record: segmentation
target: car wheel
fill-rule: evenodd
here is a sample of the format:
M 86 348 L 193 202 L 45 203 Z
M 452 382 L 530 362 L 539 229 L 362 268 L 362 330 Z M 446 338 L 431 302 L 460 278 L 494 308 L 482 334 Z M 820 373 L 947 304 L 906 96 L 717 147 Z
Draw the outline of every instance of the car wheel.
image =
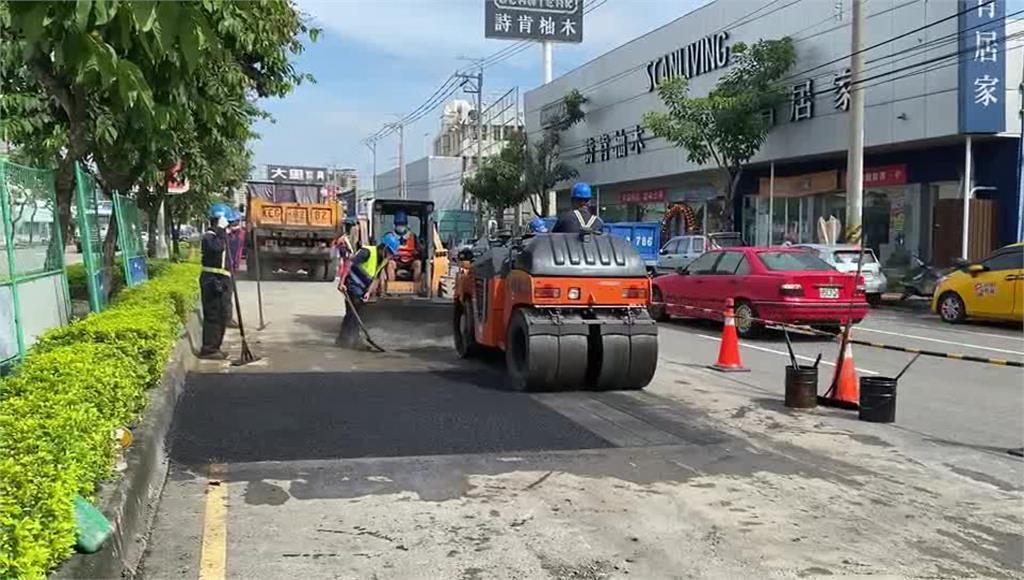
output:
M 662 322 L 669 320 L 661 291 L 659 287 L 655 286 L 652 289 L 652 300 L 648 307 L 650 315 L 655 321 Z
M 966 320 L 966 310 L 965 305 L 961 297 L 954 292 L 946 292 L 940 298 L 938 302 L 938 312 L 943 321 L 950 323 L 958 323 Z
M 738 335 L 743 338 L 754 338 L 762 334 L 764 329 L 763 323 L 753 320 L 757 315 L 756 311 L 750 303 L 745 301 L 738 301 L 735 306 L 734 311 L 734 315 L 735 323 Z
M 882 297 L 881 293 L 872 293 L 866 295 L 866 300 L 868 304 L 872 307 L 879 307 L 882 303 Z

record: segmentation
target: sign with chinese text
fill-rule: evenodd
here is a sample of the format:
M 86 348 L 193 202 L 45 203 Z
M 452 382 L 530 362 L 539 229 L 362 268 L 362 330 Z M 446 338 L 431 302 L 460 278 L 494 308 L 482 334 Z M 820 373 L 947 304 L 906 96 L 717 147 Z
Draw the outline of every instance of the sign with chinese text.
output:
M 835 170 L 819 172 L 787 177 L 775 177 L 773 197 L 797 197 L 835 191 L 838 189 L 838 182 L 839 172 Z M 773 191 L 768 177 L 760 177 L 758 195 L 767 197 Z
M 485 38 L 550 41 L 557 42 L 578 43 L 582 42 L 583 0 L 485 0 Z
M 907 184 L 907 166 L 904 164 L 873 167 L 868 167 L 864 169 L 863 183 L 864 187 L 881 187 Z
M 998 133 L 1005 130 L 1005 102 L 1007 94 L 1005 56 L 1005 26 L 1006 0 L 960 0 L 959 36 L 959 128 L 961 133 Z
M 653 203 L 660 203 L 665 201 L 666 197 L 666 192 L 663 188 L 656 190 L 622 192 L 620 195 L 620 203 L 630 204 Z
M 616 130 L 612 133 L 605 133 L 597 137 L 589 137 L 585 142 L 584 163 L 589 165 L 594 163 L 607 161 L 613 158 L 622 159 L 632 155 L 640 155 L 646 147 L 646 129 L 639 124 L 632 128 Z
M 324 183 L 328 180 L 328 172 L 326 168 L 322 167 L 288 166 L 278 165 L 267 165 L 267 178 L 272 181 L 283 182 Z

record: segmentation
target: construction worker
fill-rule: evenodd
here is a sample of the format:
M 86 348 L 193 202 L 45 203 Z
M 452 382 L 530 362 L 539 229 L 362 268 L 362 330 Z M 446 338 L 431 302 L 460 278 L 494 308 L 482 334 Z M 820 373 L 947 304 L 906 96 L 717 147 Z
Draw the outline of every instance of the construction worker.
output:
M 359 332 L 358 314 L 376 291 L 380 281 L 380 273 L 395 261 L 401 244 L 397 236 L 391 231 L 382 236 L 381 244 L 364 246 L 352 255 L 347 275 L 344 280 L 339 280 L 339 291 L 343 287 L 348 298 L 341 328 L 337 343 L 343 347 L 354 348 L 362 344 Z
M 538 216 L 535 216 L 531 221 L 529 225 L 530 232 L 534 234 L 547 233 L 548 229 L 546 224 L 544 220 Z
M 572 208 L 560 214 L 552 230 L 553 233 L 577 233 L 583 230 L 589 230 L 595 232 L 601 232 L 604 225 L 602 219 L 590 213 L 589 204 L 592 197 L 591 187 L 586 182 L 578 182 L 572 187 L 571 198 Z
M 199 358 L 222 360 L 227 358 L 227 354 L 220 350 L 226 326 L 231 318 L 231 274 L 228 255 L 229 246 L 227 230 L 232 210 L 224 204 L 218 203 L 211 206 L 209 212 L 209 228 L 204 234 L 201 241 L 201 266 L 200 283 L 203 314 L 203 329 L 202 346 L 199 354 Z
M 415 288 L 419 289 L 422 281 L 422 265 L 420 261 L 421 255 L 416 235 L 408 229 L 408 218 L 405 212 L 401 210 L 397 210 L 394 215 L 394 221 L 395 227 L 394 234 L 401 243 L 395 260 L 389 261 L 387 265 L 387 279 L 391 281 L 396 280 L 397 272 L 399 268 L 410 271 L 413 279 Z

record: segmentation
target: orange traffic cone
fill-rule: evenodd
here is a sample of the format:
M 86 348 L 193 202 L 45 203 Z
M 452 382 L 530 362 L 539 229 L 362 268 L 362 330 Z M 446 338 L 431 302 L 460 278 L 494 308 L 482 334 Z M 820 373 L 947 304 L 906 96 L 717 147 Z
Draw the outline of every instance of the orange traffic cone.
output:
M 709 367 L 715 370 L 726 372 L 746 372 L 750 370 L 743 366 L 740 358 L 738 338 L 735 323 L 733 307 L 734 303 L 732 298 L 728 298 L 725 303 L 724 322 L 722 337 L 717 362 Z
M 859 381 L 856 373 L 852 350 L 852 343 L 848 341 L 841 349 L 836 364 L 831 386 L 825 396 L 819 398 L 819 403 L 824 405 L 854 410 L 859 409 Z

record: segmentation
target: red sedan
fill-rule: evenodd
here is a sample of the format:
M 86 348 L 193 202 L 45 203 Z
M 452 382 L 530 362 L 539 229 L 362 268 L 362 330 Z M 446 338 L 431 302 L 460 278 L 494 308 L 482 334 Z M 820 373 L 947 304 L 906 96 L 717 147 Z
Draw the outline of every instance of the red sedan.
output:
M 849 319 L 859 323 L 868 312 L 863 283 L 855 274 L 841 273 L 812 253 L 799 249 L 756 247 L 734 247 L 707 252 L 676 273 L 653 279 L 652 312 L 655 318 L 682 317 L 720 319 L 726 297 L 734 298 L 737 330 L 742 337 L 756 336 L 764 329 L 764 324 L 751 318 L 788 323 L 809 325 L 834 330 Z M 687 306 L 714 311 L 696 310 Z

